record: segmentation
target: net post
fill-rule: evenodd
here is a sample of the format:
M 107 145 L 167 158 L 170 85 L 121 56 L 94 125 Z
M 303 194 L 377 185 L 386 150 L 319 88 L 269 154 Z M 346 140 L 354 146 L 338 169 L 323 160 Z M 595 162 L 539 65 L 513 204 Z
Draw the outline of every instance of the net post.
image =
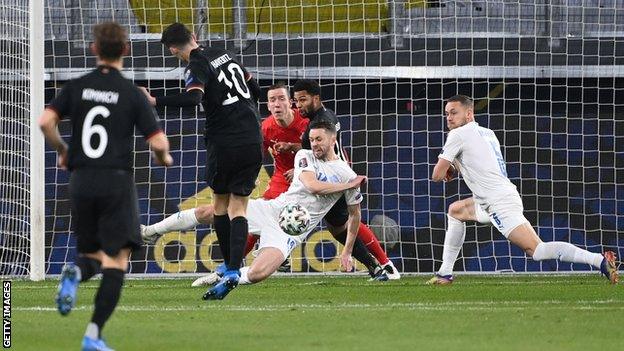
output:
M 45 216 L 44 167 L 44 142 L 43 135 L 39 130 L 37 119 L 43 109 L 44 101 L 44 2 L 39 0 L 29 0 L 29 50 L 30 106 L 30 205 L 30 279 L 34 281 L 44 280 L 45 276 L 45 250 L 44 245 L 45 225 L 44 220 Z
M 405 4 L 400 0 L 388 0 L 388 34 L 390 41 L 390 47 L 397 49 L 403 48 L 404 44 L 403 39 L 404 41 L 405 23 L 404 25 L 405 17 Z
M 246 45 L 247 27 L 246 0 L 235 0 L 232 2 L 233 6 L 233 26 L 234 34 L 233 32 L 234 45 L 239 48 L 243 48 Z

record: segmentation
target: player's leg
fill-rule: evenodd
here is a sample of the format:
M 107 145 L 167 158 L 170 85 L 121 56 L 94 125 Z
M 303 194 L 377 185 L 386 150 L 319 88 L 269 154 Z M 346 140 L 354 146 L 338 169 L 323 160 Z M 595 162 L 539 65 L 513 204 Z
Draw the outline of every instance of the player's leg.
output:
M 240 284 L 254 284 L 264 280 L 277 271 L 281 264 L 286 258 L 280 249 L 273 247 L 266 247 L 261 249 L 258 255 L 254 260 L 251 266 L 247 269 L 241 269 L 241 275 Z
M 214 209 L 213 205 L 205 205 L 186 210 L 180 211 L 169 216 L 161 221 L 147 226 L 141 225 L 141 234 L 144 242 L 152 243 L 159 237 L 169 232 L 176 231 L 183 231 L 192 229 L 201 224 L 212 225 L 214 220 Z
M 509 233 L 508 238 L 512 243 L 518 246 L 536 261 L 551 259 L 556 259 L 565 262 L 588 264 L 600 270 L 612 284 L 618 283 L 618 274 L 615 261 L 616 259 L 614 252 L 608 251 L 603 254 L 593 253 L 566 242 L 555 241 L 551 242 L 542 242 L 532 226 L 528 222 L 524 222 L 516 227 Z
M 83 343 L 83 348 L 91 347 L 95 349 L 103 344 L 101 333 L 103 328 L 115 309 L 119 301 L 126 271 L 128 266 L 128 260 L 130 253 L 130 248 L 122 248 L 118 254 L 112 257 L 104 253 L 100 252 L 100 256 L 102 259 L 102 278 L 97 292 L 95 297 L 93 314 L 90 322 L 87 326 Z
M 262 224 L 266 222 L 266 219 L 272 215 L 266 212 L 263 208 L 266 204 L 264 200 L 250 200 L 248 204 L 247 211 L 246 213 L 250 232 L 248 238 L 252 237 L 256 239 L 261 231 Z M 219 282 L 224 275 L 227 269 L 224 263 L 216 267 L 215 271 L 211 273 L 198 278 L 192 282 L 191 287 L 211 286 Z M 245 255 L 246 256 L 248 252 L 246 250 Z
M 80 282 L 88 280 L 99 271 L 101 259 L 97 253 L 100 249 L 96 229 L 98 224 L 96 195 L 84 189 L 92 189 L 90 182 L 92 178 L 91 172 L 79 170 L 72 173 L 69 186 L 72 210 L 72 219 L 74 223 L 74 233 L 77 237 L 77 246 L 78 256 L 74 263 L 68 263 L 63 268 L 55 299 L 59 313 L 66 316 L 75 305 L 77 292 Z
M 231 219 L 230 238 L 230 260 L 227 266 L 228 270 L 238 270 L 241 266 L 243 258 L 249 230 L 248 222 L 246 216 L 247 205 L 249 200 L 248 196 L 243 196 L 232 194 L 231 193 L 228 210 L 228 214 Z
M 449 207 L 447 215 L 447 230 L 445 234 L 442 259 L 442 265 L 434 277 L 427 281 L 428 284 L 441 285 L 451 284 L 453 280 L 453 268 L 463 244 L 465 237 L 465 221 L 489 221 L 487 214 L 475 203 L 473 197 L 453 202 Z M 482 212 L 480 216 L 478 212 Z
M 389 277 L 383 268 L 370 253 L 360 238 L 356 238 L 353 248 L 352 256 L 364 265 L 368 269 L 371 280 L 384 281 L 389 280 Z M 345 244 L 347 235 L 347 225 L 345 224 L 338 226 L 332 225 L 326 218 L 326 222 L 328 230 L 337 241 L 343 245 Z
M 324 217 L 328 230 L 337 241 L 344 245 L 346 241 L 347 233 L 347 226 L 348 214 L 345 196 L 342 196 Z M 367 268 L 372 279 L 383 281 L 388 280 L 388 277 L 379 263 L 374 258 L 366 247 L 361 239 L 357 237 L 354 243 L 352 254 L 353 257 L 363 264 Z
M 250 267 L 242 267 L 240 284 L 253 284 L 264 280 L 277 271 L 281 264 L 290 254 L 294 248 L 302 243 L 302 237 L 298 236 L 291 236 L 284 233 L 279 226 L 277 220 L 277 216 L 271 216 L 271 206 L 265 202 L 261 201 L 253 204 L 250 208 L 250 221 L 255 222 L 256 215 L 261 215 L 264 221 L 260 232 L 259 253 Z
M 227 269 L 221 281 L 204 295 L 204 299 L 222 299 L 233 289 L 237 286 L 240 275 L 240 267 L 242 263 L 247 236 L 249 232 L 249 225 L 246 215 L 249 197 L 255 187 L 257 178 L 262 164 L 262 155 L 261 144 L 256 145 L 245 145 L 240 147 L 230 148 L 218 154 L 217 165 L 222 170 L 214 181 L 220 185 L 212 188 L 217 194 L 217 188 L 226 189 L 230 195 L 228 200 L 227 213 L 230 220 L 229 245 L 229 256 L 226 261 Z M 215 230 L 217 223 L 217 217 L 221 212 L 215 203 Z M 219 241 L 226 241 L 219 236 Z
M 194 287 L 210 286 L 216 284 L 223 276 L 227 268 L 225 264 L 221 264 L 216 267 L 214 271 L 206 275 L 200 277 L 196 279 L 192 282 L 191 286 Z M 260 236 L 249 234 L 247 238 L 244 254 L 245 257 L 252 251 Z M 241 267 L 241 278 L 243 274 Z
M 248 235 L 245 247 L 244 254 L 245 257 L 252 251 L 256 244 L 259 238 L 259 236 L 253 235 L 249 234 L 251 235 Z
M 115 184 L 106 195 L 98 198 L 98 225 L 93 230 L 97 232 L 98 242 L 101 248 L 98 253 L 101 263 L 102 278 L 94 299 L 94 308 L 91 320 L 87 327 L 83 341 L 83 348 L 90 349 L 108 349 L 101 338 L 102 330 L 118 304 L 123 286 L 125 274 L 127 270 L 130 253 L 134 250 L 142 247 L 139 225 L 139 218 L 138 201 L 133 178 L 130 173 L 114 172 L 110 177 L 111 184 Z
M 358 237 L 364 244 L 369 251 L 376 259 L 384 270 L 390 280 L 399 280 L 401 276 L 400 274 L 392 262 L 388 259 L 386 252 L 382 248 L 377 238 L 370 228 L 362 222 L 359 227 L 358 232 Z
M 518 246 L 528 255 L 537 261 L 549 259 L 557 259 L 566 262 L 588 264 L 596 268 L 600 269 L 610 282 L 614 284 L 618 282 L 618 273 L 615 264 L 615 253 L 606 251 L 604 255 L 593 253 L 566 242 L 555 241 L 551 242 L 542 242 L 532 226 L 524 216 L 522 202 L 519 196 L 513 196 L 504 199 L 495 204 L 491 205 L 488 209 L 492 223 L 509 241 Z
M 213 196 L 214 212 L 214 223 L 213 225 L 216 233 L 220 248 L 225 264 L 228 265 L 230 261 L 230 243 L 231 221 L 228 213 L 228 209 L 230 198 L 230 194 L 219 194 L 215 193 Z

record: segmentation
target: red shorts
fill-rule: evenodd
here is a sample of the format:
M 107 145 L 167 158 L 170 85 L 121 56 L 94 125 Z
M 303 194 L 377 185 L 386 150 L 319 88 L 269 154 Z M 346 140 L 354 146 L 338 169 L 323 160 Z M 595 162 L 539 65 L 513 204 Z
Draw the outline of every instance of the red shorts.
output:
M 280 195 L 288 190 L 289 186 L 289 184 L 285 184 L 280 182 L 270 182 L 266 190 L 263 195 L 263 198 L 266 200 L 274 199 L 278 197 Z

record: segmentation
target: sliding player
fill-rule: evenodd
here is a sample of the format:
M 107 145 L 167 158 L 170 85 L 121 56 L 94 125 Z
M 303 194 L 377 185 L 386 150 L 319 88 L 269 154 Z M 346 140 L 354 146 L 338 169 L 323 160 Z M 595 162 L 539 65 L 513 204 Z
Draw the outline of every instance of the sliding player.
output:
M 250 233 L 260 236 L 259 253 L 250 267 L 242 267 L 239 281 L 228 281 L 227 276 L 217 285 L 204 294 L 204 299 L 220 299 L 225 295 L 216 290 L 223 285 L 234 285 L 226 287 L 231 290 L 238 284 L 250 284 L 259 282 L 272 275 L 294 248 L 302 242 L 341 197 L 345 196 L 348 209 L 347 234 L 346 242 L 340 257 L 341 267 L 346 271 L 350 271 L 352 267 L 351 255 L 361 218 L 360 203 L 362 199 L 359 187 L 366 177 L 356 175 L 350 167 L 335 154 L 333 146 L 336 141 L 336 132 L 334 124 L 322 120 L 311 124 L 310 135 L 312 150 L 302 150 L 296 153 L 293 180 L 288 190 L 275 199 L 271 200 L 256 199 L 249 202 L 248 215 Z M 297 203 L 306 208 L 312 218 L 303 235 L 291 236 L 283 232 L 278 223 L 280 210 L 289 203 Z

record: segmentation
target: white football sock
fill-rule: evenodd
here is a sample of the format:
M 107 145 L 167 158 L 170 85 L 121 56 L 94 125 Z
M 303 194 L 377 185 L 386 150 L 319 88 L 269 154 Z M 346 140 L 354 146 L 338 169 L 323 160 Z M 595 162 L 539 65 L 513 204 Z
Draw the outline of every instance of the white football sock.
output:
M 240 275 L 238 284 L 241 285 L 245 285 L 252 284 L 252 282 L 250 282 L 247 276 L 247 274 L 249 270 L 250 267 L 249 266 L 245 266 L 240 269 Z
M 452 274 L 454 265 L 465 239 L 465 223 L 454 218 L 447 214 L 448 226 L 445 236 L 442 260 L 442 264 L 438 272 L 439 275 L 448 275 Z
M 86 331 L 84 335 L 89 338 L 95 340 L 99 339 L 99 329 L 97 325 L 95 323 L 91 322 L 87 325 Z
M 161 234 L 161 235 L 172 231 L 187 230 L 195 228 L 199 223 L 196 217 L 194 208 L 175 213 L 161 221 L 152 225 L 146 227 L 146 235 L 152 235 L 156 233 Z
M 549 259 L 557 259 L 566 262 L 589 264 L 599 269 L 603 259 L 602 254 L 593 253 L 575 246 L 569 243 L 556 241 L 554 242 L 544 242 L 537 245 L 533 255 L 533 260 L 538 261 Z

